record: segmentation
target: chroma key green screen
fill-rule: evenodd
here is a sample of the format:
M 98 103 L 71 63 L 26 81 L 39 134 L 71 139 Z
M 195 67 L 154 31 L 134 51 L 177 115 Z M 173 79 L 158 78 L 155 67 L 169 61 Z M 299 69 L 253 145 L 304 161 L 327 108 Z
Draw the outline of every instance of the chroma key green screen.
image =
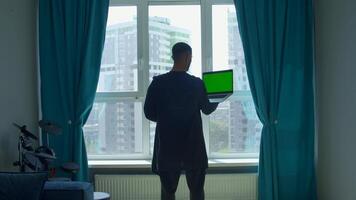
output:
M 209 72 L 203 73 L 203 81 L 207 90 L 207 93 L 211 94 L 212 93 L 217 93 L 232 92 L 233 90 L 233 70 L 223 70 L 225 71 L 221 71 Z

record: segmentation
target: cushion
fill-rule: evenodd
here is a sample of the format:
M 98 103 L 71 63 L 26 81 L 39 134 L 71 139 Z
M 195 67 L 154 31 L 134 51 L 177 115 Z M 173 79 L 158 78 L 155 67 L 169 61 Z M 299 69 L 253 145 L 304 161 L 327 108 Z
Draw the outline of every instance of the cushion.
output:
M 39 172 L 28 173 L 10 172 L 0 172 L 0 199 L 3 200 L 39 200 L 41 197 L 44 184 L 47 179 L 47 173 Z

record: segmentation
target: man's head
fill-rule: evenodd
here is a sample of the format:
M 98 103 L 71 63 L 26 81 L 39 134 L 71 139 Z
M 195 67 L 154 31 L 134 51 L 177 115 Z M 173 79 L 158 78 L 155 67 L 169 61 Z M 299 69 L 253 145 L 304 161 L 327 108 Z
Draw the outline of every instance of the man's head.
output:
M 175 68 L 185 71 L 188 71 L 189 68 L 191 63 L 192 55 L 192 48 L 187 44 L 183 42 L 179 42 L 175 44 L 172 49 L 172 58 L 174 62 Z

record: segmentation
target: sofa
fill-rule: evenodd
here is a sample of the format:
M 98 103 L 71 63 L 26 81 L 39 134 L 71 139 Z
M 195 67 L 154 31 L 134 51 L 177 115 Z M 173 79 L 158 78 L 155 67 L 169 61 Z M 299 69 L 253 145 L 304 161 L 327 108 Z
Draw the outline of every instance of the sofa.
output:
M 94 193 L 92 184 L 88 182 L 70 181 L 47 181 L 47 173 L 34 172 L 29 173 L 9 172 L 0 172 L 0 200 L 40 200 L 38 199 L 46 200 L 94 200 Z
M 93 195 L 94 193 L 92 184 L 88 182 L 70 181 L 47 181 L 44 186 L 43 193 L 43 200 L 92 200 L 94 199 Z

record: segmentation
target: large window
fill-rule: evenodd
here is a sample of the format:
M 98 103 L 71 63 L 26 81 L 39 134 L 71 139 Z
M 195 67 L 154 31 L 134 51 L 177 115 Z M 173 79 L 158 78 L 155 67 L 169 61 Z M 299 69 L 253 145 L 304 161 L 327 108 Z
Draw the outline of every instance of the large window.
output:
M 106 37 L 96 98 L 93 108 L 84 129 L 84 133 L 89 159 L 148 159 L 152 157 L 155 123 L 149 122 L 143 115 L 143 105 L 147 87 L 154 76 L 168 72 L 172 68 L 171 47 L 177 42 L 188 42 L 193 48 L 193 59 L 189 73 L 200 78 L 203 71 L 230 69 L 234 69 L 234 94 L 226 101 L 220 104 L 217 110 L 211 116 L 203 116 L 204 130 L 208 153 L 210 158 L 238 158 L 243 157 L 256 158 L 258 155 L 260 139 L 261 125 L 256 115 L 247 77 L 242 45 L 238 29 L 235 8 L 231 0 L 183 0 L 179 1 L 165 0 L 112 0 L 107 24 Z

